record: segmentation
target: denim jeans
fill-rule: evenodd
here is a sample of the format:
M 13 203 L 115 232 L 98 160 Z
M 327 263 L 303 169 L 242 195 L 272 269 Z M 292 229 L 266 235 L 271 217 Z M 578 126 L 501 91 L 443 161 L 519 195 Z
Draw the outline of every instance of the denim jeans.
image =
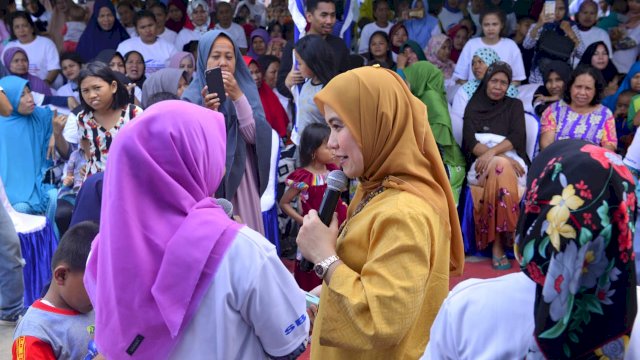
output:
M 24 261 L 22 257 L 19 239 L 8 213 L 4 207 L 0 206 L 0 319 L 5 320 L 14 320 L 22 311 L 24 306 L 23 299 L 24 294 L 23 271 Z

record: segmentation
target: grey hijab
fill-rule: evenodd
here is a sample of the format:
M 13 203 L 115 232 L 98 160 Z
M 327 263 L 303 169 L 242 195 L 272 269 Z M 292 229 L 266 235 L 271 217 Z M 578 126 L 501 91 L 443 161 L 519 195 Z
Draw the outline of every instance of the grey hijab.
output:
M 142 99 L 141 99 L 143 108 L 147 108 L 149 98 L 154 94 L 161 92 L 168 92 L 177 95 L 177 92 L 179 81 L 185 72 L 184 70 L 169 68 L 165 68 L 151 74 L 144 83 L 142 90 Z
M 181 97 L 185 100 L 203 106 L 203 100 L 201 94 L 206 82 L 204 73 L 206 69 L 207 59 L 215 40 L 222 35 L 230 39 L 234 46 L 236 60 L 234 76 L 239 86 L 251 105 L 255 122 L 256 138 L 255 144 L 250 148 L 254 153 L 257 164 L 256 168 L 250 170 L 257 171 L 258 185 L 258 196 L 263 195 L 269 179 L 271 148 L 271 134 L 272 130 L 266 119 L 257 88 L 237 46 L 227 32 L 219 30 L 210 30 L 199 39 L 196 71 L 192 82 Z M 227 98 L 225 102 L 220 106 L 219 110 L 225 117 L 227 136 L 226 170 L 225 177 L 216 193 L 217 198 L 223 197 L 232 201 L 238 188 L 245 171 L 247 145 L 240 133 L 237 115 L 231 99 Z

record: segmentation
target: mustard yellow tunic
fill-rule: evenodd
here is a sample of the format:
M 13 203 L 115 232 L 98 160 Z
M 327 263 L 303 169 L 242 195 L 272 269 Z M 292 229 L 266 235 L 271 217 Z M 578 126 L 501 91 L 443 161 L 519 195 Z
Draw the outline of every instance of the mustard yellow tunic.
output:
M 418 359 L 424 351 L 429 338 L 429 331 L 439 309 L 448 292 L 450 252 L 450 229 L 448 213 L 439 213 L 426 201 L 410 193 L 393 189 L 388 189 L 371 200 L 361 212 L 349 219 L 345 229 L 337 242 L 337 253 L 344 263 L 335 269 L 329 285 L 323 284 L 318 315 L 313 330 L 311 352 L 311 359 Z

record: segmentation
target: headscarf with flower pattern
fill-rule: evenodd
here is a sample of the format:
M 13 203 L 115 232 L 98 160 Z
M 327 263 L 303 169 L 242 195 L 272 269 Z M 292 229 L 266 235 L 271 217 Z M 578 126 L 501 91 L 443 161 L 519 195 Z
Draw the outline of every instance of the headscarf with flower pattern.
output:
M 480 48 L 474 53 L 474 57 L 477 56 L 489 67 L 496 62 L 501 60 L 499 56 L 496 51 L 490 48 Z M 470 79 L 463 85 L 463 89 L 467 94 L 470 100 L 480 85 L 482 79 Z M 517 98 L 519 93 L 517 88 L 512 84 L 510 84 L 507 90 L 506 96 L 513 98 Z
M 636 315 L 636 281 L 632 241 L 635 221 L 636 205 L 635 187 L 632 175 L 615 153 L 582 140 L 565 140 L 556 142 L 538 156 L 529 169 L 526 195 L 516 234 L 516 244 L 522 269 L 537 285 L 534 311 L 535 323 L 534 338 L 526 359 L 546 358 L 551 359 L 621 359 Z

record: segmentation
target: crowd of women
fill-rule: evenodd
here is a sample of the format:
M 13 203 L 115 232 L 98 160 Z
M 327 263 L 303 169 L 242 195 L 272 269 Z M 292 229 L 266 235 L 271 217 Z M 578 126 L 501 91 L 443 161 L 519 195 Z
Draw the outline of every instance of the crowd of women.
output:
M 298 253 L 293 277 L 307 291 L 322 289 L 320 313 L 315 314 L 314 354 L 320 358 L 420 356 L 429 340 L 429 325 L 451 326 L 437 314 L 447 295 L 449 274 L 461 274 L 465 253 L 485 252 L 496 270 L 512 268 L 508 255 L 512 248 L 538 289 L 530 294 L 537 308 L 530 318 L 536 341 L 522 343 L 518 352 L 533 357 L 564 350 L 566 357 L 596 351 L 628 335 L 636 308 L 610 312 L 625 319 L 606 336 L 589 338 L 578 334 L 590 321 L 581 320 L 566 328 L 570 317 L 610 314 L 606 306 L 635 299 L 632 241 L 636 226 L 634 185 L 640 171 L 640 26 L 640 1 L 481 1 L 365 1 L 351 29 L 353 41 L 345 42 L 329 33 L 340 34 L 336 12 L 345 12 L 332 0 L 307 0 L 307 34 L 294 42 L 294 25 L 285 2 L 181 0 L 158 1 L 100 0 L 81 5 L 69 0 L 25 0 L 19 12 L 14 0 L 0 0 L 0 109 L 12 109 L 0 118 L 0 178 L 8 199 L 6 206 L 18 212 L 45 216 L 59 238 L 72 225 L 84 220 L 101 221 L 103 177 L 110 179 L 109 199 L 126 199 L 132 210 L 146 211 L 134 201 L 142 189 L 114 182 L 119 173 L 110 169 L 109 152 L 119 134 L 161 101 L 180 100 L 220 113 L 224 119 L 226 152 L 221 178 L 212 196 L 232 202 L 234 218 L 273 242 L 282 258 L 290 256 L 298 229 Z M 336 219 L 328 229 L 316 216 L 331 171 L 340 168 L 351 178 L 349 191 L 338 204 Z M 220 68 L 224 94 L 209 90 L 206 69 Z M 321 278 L 297 266 L 303 256 L 318 265 L 330 260 Z M 426 354 L 442 354 L 455 348 L 436 339 Z M 591 167 L 594 172 L 615 169 L 617 176 L 587 178 Z M 453 309 L 464 307 L 452 292 L 445 304 Z M 562 261 L 585 265 L 569 275 Z M 582 141 L 574 158 L 566 139 Z M 172 184 L 178 209 L 183 184 Z M 570 277 L 582 286 L 557 284 Z M 352 50 L 348 58 L 341 55 L 343 44 Z M 111 217 L 106 227 L 119 227 Z M 548 326 L 564 317 L 562 325 Z M 584 255 L 597 250 L 605 255 Z M 293 62 L 291 70 L 279 66 Z M 570 163 L 575 157 L 584 167 Z

